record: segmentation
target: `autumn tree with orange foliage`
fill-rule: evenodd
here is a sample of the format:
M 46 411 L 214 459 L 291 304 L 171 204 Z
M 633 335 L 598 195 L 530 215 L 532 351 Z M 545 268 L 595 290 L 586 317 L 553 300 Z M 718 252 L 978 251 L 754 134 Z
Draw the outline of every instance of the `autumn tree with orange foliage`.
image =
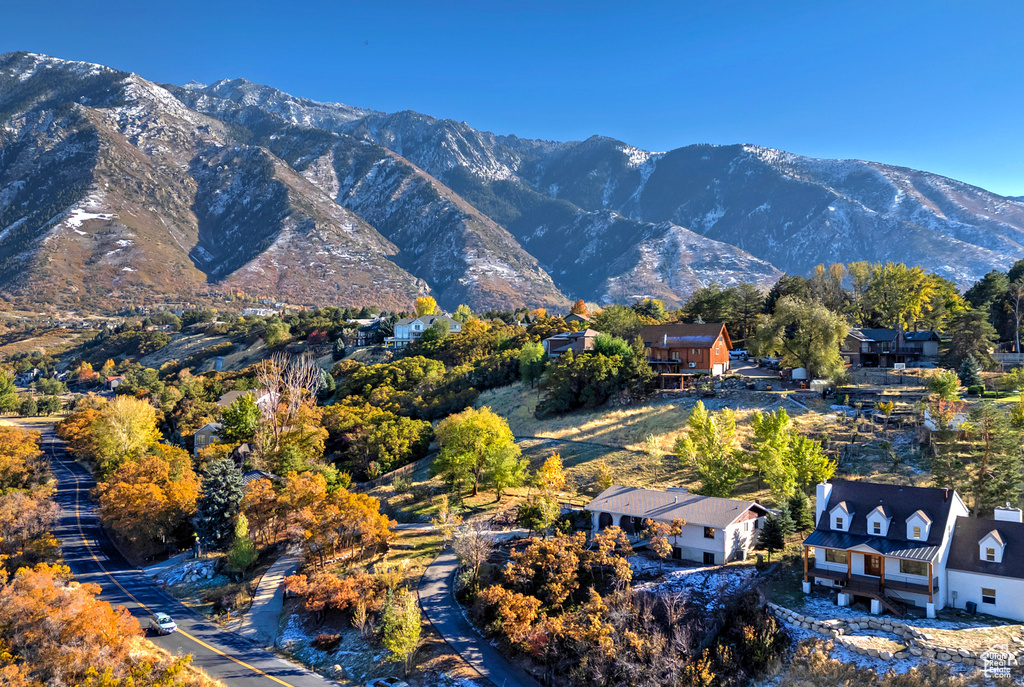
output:
M 304 575 L 295 575 L 285 578 L 284 583 L 287 590 L 301 598 L 305 610 L 316 614 L 318 621 L 326 611 L 344 611 L 355 608 L 357 604 L 362 603 L 366 611 L 375 611 L 380 609 L 384 591 L 384 586 L 378 578 L 363 571 L 358 571 L 344 577 L 340 577 L 326 572 L 320 572 L 308 577 Z
M 40 446 L 41 434 L 37 431 L 27 431 L 12 427 L 0 427 L 0 494 L 15 489 L 26 489 L 49 480 L 49 469 Z
M 280 498 L 282 509 L 288 520 L 290 538 L 304 546 L 307 555 L 323 565 L 329 556 L 337 552 L 338 547 L 349 548 L 359 547 L 359 557 L 363 555 L 366 549 L 386 544 L 391 535 L 392 522 L 380 512 L 380 501 L 365 494 L 352 493 L 341 487 L 328 494 L 326 479 L 321 474 L 292 472 L 286 475 L 286 482 Z
M 0 427 L 0 562 L 9 573 L 21 566 L 55 560 L 59 553 L 58 543 L 49 531 L 59 516 L 59 507 L 52 501 L 53 483 L 51 473 L 39 445 L 40 433 L 11 427 Z
M 583 317 L 589 316 L 589 312 L 586 304 L 584 300 L 580 299 L 575 302 L 571 308 L 571 313 L 576 315 L 585 316 Z
M 108 603 L 98 599 L 99 585 L 71 583 L 69 569 L 64 566 L 39 565 L 34 568 L 22 568 L 12 578 L 0 577 L 0 684 L 22 687 L 41 687 L 45 685 L 76 685 L 80 687 L 181 687 L 209 684 L 208 680 L 186 670 L 191 658 L 169 658 L 141 650 L 141 631 L 138 623 L 123 606 L 115 609 Z
M 115 533 L 119 540 L 131 546 L 134 553 L 143 556 L 152 555 L 173 542 L 175 546 L 186 543 L 191 531 L 189 521 L 195 510 L 201 482 L 193 470 L 191 459 L 185 451 L 177 447 L 161 444 L 156 447 L 154 453 L 123 464 L 96 487 L 101 521 Z
M 250 483 L 240 505 L 241 512 L 245 515 L 249 522 L 250 527 L 260 542 L 265 544 L 277 540 L 282 526 L 282 505 L 274 489 L 273 484 L 269 479 L 262 478 Z

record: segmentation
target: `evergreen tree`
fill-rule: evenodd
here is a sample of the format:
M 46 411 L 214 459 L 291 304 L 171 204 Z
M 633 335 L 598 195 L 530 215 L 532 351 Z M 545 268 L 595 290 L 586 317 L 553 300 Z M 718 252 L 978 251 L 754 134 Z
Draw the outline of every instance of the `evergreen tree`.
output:
M 804 492 L 797 490 L 789 500 L 788 506 L 797 531 L 807 531 L 813 529 L 815 526 L 814 518 L 815 512 L 810 500 Z
M 1017 504 L 1022 492 L 1021 484 L 1024 479 L 1022 472 L 1021 449 L 1018 433 L 1013 430 L 1007 413 L 990 403 L 983 403 L 971 412 L 968 433 L 973 444 L 975 476 L 973 513 L 976 517 L 1006 503 Z
M 193 522 L 200 544 L 205 550 L 222 549 L 231 543 L 234 535 L 235 518 L 244 493 L 241 473 L 231 459 L 225 458 L 210 464 L 203 476 L 202 485 L 202 493 L 196 504 L 196 512 Z
M 981 376 L 981 369 L 976 358 L 972 354 L 968 354 L 963 360 L 958 371 L 958 376 L 962 384 L 969 388 L 973 386 L 983 385 L 983 380 Z
M 768 559 L 770 562 L 772 553 L 776 551 L 782 551 L 785 546 L 785 537 L 779 522 L 774 515 L 768 514 L 765 519 L 764 526 L 761 530 L 758 544 L 759 548 L 766 550 L 768 554 Z
M 782 532 L 784 537 L 792 535 L 796 532 L 796 524 L 791 514 L 788 503 L 783 503 L 779 508 L 779 514 L 775 517 L 779 527 Z
M 33 397 L 29 396 L 23 400 L 20 406 L 20 415 L 24 417 L 29 417 L 37 415 L 38 411 L 38 405 Z

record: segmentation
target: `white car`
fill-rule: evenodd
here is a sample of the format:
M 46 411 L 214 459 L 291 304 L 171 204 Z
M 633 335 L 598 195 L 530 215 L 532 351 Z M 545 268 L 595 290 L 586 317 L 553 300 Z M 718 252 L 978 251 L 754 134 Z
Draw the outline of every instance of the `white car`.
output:
M 149 621 L 149 629 L 160 635 L 165 635 L 173 633 L 178 629 L 175 622 L 165 613 L 159 612 L 150 616 Z

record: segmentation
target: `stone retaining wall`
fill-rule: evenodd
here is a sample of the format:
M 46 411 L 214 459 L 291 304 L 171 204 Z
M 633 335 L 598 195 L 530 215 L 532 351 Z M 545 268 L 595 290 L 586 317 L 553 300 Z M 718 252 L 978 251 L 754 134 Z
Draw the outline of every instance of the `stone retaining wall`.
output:
M 836 643 L 852 651 L 884 660 L 903 659 L 913 656 L 929 660 L 984 668 L 990 666 L 1015 666 L 1024 664 L 1024 649 L 1021 638 L 1014 636 L 1004 655 L 1001 645 L 981 654 L 963 648 L 943 646 L 933 639 L 931 634 L 887 617 L 875 616 L 822 620 L 800 614 L 784 607 L 769 602 L 768 607 L 777 618 L 784 623 L 830 637 Z M 900 637 L 907 643 L 906 651 L 892 652 L 859 646 L 846 636 L 861 630 L 873 630 L 890 633 Z M 991 657 L 985 656 L 990 651 L 998 651 L 998 656 Z

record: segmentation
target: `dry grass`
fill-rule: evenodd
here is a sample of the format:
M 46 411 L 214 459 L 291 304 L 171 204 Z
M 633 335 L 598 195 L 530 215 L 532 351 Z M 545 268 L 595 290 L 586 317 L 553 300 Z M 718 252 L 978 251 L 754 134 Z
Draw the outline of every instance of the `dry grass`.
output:
M 619 448 L 641 451 L 645 440 L 651 434 L 657 437 L 663 450 L 671 451 L 676 439 L 682 434 L 690 412 L 699 399 L 711 411 L 729 407 L 735 412 L 740 436 L 746 437 L 750 418 L 756 410 L 769 411 L 778 408 L 783 403 L 783 394 L 775 392 L 754 392 L 743 390 L 720 391 L 714 398 L 702 398 L 696 395 L 656 400 L 643 404 L 614 408 L 606 407 L 538 420 L 533 416 L 537 403 L 537 392 L 520 383 L 482 393 L 477 406 L 487 406 L 507 419 L 514 434 L 521 437 L 534 437 L 591 442 Z M 786 411 L 800 424 L 802 416 L 814 413 L 792 403 L 785 403 Z
M 79 345 L 96 336 L 97 332 L 88 330 L 78 330 L 58 329 L 54 328 L 36 332 L 26 333 L 25 338 L 18 339 L 10 334 L 7 338 L 12 338 L 16 339 L 0 345 L 0 357 L 34 353 L 37 352 L 45 354 L 58 355 L 71 348 Z

